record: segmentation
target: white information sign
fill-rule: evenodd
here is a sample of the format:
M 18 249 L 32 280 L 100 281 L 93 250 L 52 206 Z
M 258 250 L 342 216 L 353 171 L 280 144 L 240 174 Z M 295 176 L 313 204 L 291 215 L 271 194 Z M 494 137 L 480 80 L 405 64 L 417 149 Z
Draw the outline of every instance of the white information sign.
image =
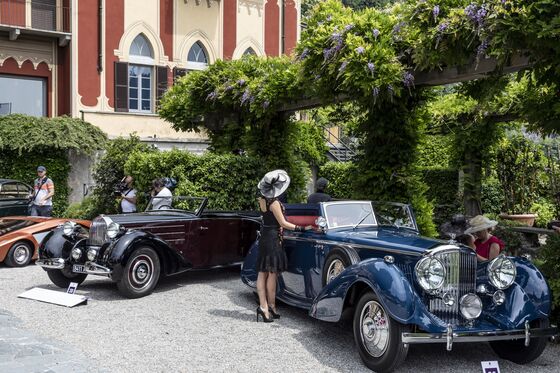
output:
M 69 294 L 74 294 L 78 286 L 78 283 L 74 282 L 71 282 L 68 287 L 67 292 Z
M 55 304 L 64 306 L 69 307 L 73 307 L 79 304 L 87 302 L 87 297 L 63 292 L 39 288 L 33 288 L 17 296 L 23 298 L 37 300 L 43 302 Z
M 481 362 L 482 368 L 482 372 L 485 373 L 500 373 L 500 371 L 498 361 L 483 361 Z

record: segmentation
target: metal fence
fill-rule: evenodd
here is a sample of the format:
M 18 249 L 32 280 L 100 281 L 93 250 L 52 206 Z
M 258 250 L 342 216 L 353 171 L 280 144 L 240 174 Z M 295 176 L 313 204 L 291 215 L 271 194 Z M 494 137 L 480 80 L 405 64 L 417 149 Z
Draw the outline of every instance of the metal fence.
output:
M 0 0 L 0 25 L 10 26 L 48 31 L 63 32 L 67 33 L 71 32 L 70 26 L 71 24 L 71 9 L 69 5 L 69 0 Z

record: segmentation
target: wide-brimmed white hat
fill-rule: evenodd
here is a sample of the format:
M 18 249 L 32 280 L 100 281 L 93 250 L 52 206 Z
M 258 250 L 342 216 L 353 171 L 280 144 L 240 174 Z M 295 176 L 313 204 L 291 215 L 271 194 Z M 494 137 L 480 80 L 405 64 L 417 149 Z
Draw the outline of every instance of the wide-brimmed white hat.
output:
M 480 231 L 494 227 L 498 224 L 498 222 L 481 215 L 477 215 L 469 221 L 470 227 L 466 229 L 464 233 L 472 233 Z
M 286 191 L 290 183 L 290 178 L 286 171 L 278 169 L 267 173 L 261 180 L 258 184 L 259 189 L 261 194 L 266 198 L 276 198 Z

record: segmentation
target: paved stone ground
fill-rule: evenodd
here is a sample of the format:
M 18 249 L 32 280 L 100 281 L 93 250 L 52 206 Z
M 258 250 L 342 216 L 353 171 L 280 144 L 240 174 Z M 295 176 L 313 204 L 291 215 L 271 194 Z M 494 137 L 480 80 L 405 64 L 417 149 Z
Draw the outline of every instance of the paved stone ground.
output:
M 64 372 L 89 372 L 96 371 L 91 364 L 81 353 L 68 346 L 48 338 L 43 337 L 22 328 L 22 322 L 7 311 L 0 309 L 0 372 L 22 373 L 35 372 L 53 373 Z
M 232 372 L 264 371 L 269 372 L 367 372 L 355 348 L 351 331 L 346 325 L 321 322 L 310 318 L 305 311 L 282 305 L 278 306 L 283 318 L 271 324 L 255 323 L 255 305 L 252 292 L 241 283 L 238 269 L 232 269 L 185 273 L 161 281 L 153 295 L 139 299 L 124 299 L 118 293 L 114 284 L 103 278 L 88 278 L 78 289 L 77 293 L 91 297 L 87 305 L 67 308 L 20 298 L 16 296 L 32 287 L 60 290 L 51 284 L 43 270 L 36 266 L 14 269 L 0 266 L 0 308 L 9 311 L 0 313 L 0 372 L 80 372 L 87 371 L 130 372 Z M 412 346 L 407 359 L 398 372 L 481 372 L 480 361 L 498 360 L 502 372 L 560 372 L 560 345 L 549 345 L 542 356 L 529 365 L 521 366 L 497 358 L 487 344 L 455 344 L 452 352 L 446 352 L 443 345 Z

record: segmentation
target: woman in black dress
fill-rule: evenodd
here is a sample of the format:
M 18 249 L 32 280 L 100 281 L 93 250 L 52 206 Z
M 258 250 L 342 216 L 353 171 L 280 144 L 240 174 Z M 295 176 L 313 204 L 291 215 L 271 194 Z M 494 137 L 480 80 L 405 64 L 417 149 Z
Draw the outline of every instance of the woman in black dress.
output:
M 266 174 L 258 185 L 262 197 L 258 199 L 262 217 L 261 234 L 259 241 L 259 251 L 257 259 L 257 268 L 258 272 L 257 287 L 260 305 L 257 309 L 257 321 L 262 317 L 265 322 L 272 322 L 274 318 L 281 318 L 276 311 L 275 299 L 278 274 L 287 269 L 287 258 L 282 245 L 282 228 L 303 232 L 309 227 L 298 226 L 286 221 L 282 204 L 277 198 L 285 192 L 289 185 L 290 179 L 286 172 L 282 170 L 275 170 Z

